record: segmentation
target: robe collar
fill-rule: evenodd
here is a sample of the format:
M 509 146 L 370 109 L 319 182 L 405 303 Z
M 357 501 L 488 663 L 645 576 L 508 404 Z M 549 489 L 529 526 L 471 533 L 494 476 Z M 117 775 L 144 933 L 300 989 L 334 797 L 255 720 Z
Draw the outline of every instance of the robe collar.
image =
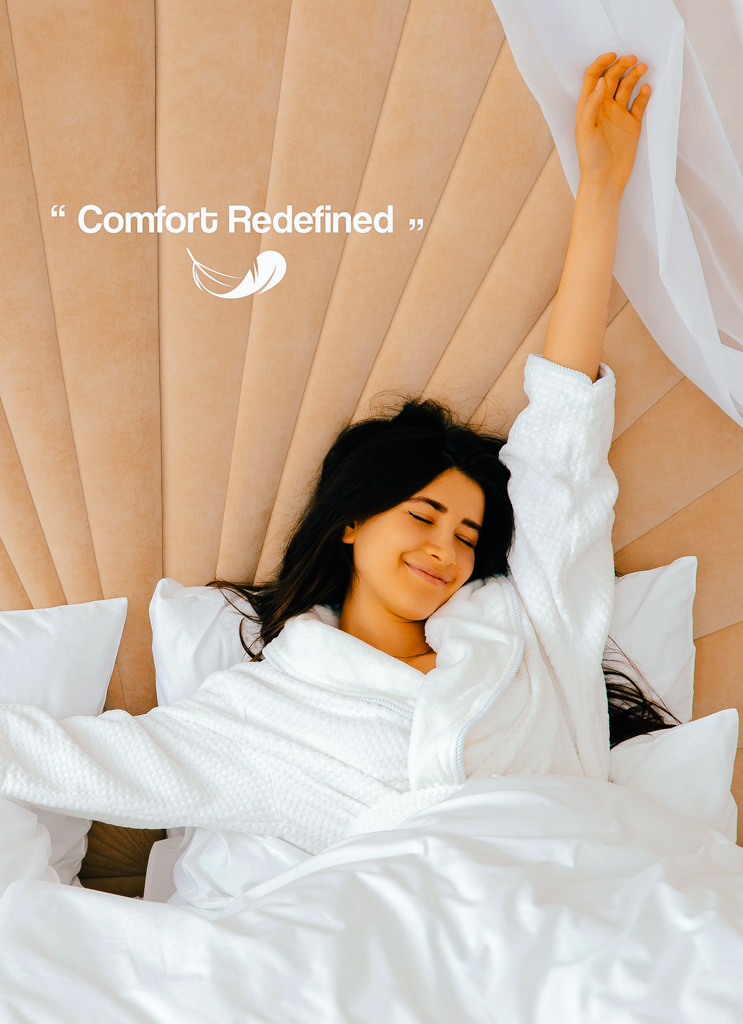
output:
M 437 667 L 425 674 L 339 629 L 339 615 L 328 606 L 318 605 L 307 612 L 288 620 L 283 630 L 263 651 L 265 661 L 288 675 L 326 690 L 369 698 L 376 697 L 393 702 L 411 712 L 418 708 L 416 719 L 426 719 L 426 729 L 431 728 L 430 714 L 439 719 L 450 714 L 464 722 L 490 688 L 511 669 L 518 654 L 520 628 L 514 618 L 512 599 L 508 593 L 514 589 L 500 577 L 485 583 L 477 580 L 462 587 L 427 620 L 425 634 L 428 643 L 437 654 Z
M 327 690 L 364 696 L 374 695 L 394 701 L 411 711 L 426 676 L 414 668 L 339 629 L 339 616 L 330 607 L 318 605 L 307 612 L 288 620 L 280 634 L 263 649 L 263 656 L 270 664 L 295 678 Z

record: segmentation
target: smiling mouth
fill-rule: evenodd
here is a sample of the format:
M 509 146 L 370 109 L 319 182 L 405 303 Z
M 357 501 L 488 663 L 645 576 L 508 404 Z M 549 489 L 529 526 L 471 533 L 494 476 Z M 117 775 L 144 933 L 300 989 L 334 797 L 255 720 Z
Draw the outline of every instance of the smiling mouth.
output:
M 435 586 L 444 587 L 450 582 L 447 577 L 435 570 L 428 570 L 422 567 L 406 562 L 405 564 L 417 575 L 424 579 Z

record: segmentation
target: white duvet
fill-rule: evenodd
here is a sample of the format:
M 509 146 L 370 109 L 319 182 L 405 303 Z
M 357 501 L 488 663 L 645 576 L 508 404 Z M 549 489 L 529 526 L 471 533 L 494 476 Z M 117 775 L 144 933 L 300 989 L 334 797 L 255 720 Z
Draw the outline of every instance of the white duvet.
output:
M 87 1022 L 236 1022 L 413 1024 L 493 1024 L 627 1024 L 631 1022 L 714 1024 L 743 1021 L 743 851 L 714 830 L 611 783 L 574 777 L 514 775 L 471 783 L 435 807 L 418 813 L 397 829 L 348 839 L 254 888 L 212 918 L 187 908 L 143 902 L 44 882 L 16 882 L 0 900 L 0 1021 L 60 1024 Z

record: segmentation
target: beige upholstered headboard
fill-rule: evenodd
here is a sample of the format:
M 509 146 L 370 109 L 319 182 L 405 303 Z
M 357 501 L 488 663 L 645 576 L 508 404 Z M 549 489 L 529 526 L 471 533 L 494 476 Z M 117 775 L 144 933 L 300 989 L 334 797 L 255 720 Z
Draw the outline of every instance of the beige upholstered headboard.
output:
M 522 370 L 527 353 L 540 351 L 566 248 L 573 202 L 544 119 L 516 67 L 489 0 L 140 0 L 1 0 L 0 5 L 0 183 L 0 607 L 9 610 L 126 595 L 130 610 L 107 705 L 142 713 L 155 703 L 147 605 L 156 581 L 165 574 L 186 584 L 269 571 L 325 449 L 340 425 L 369 411 L 378 393 L 422 392 L 449 399 L 462 415 L 506 430 L 523 403 Z M 617 567 L 625 573 L 692 553 L 700 559 L 695 615 L 698 651 L 696 715 L 743 703 L 738 667 L 743 653 L 743 433 L 665 358 L 617 286 L 612 296 L 605 357 L 618 376 L 617 426 L 611 461 L 620 483 L 615 539 Z M 394 210 L 394 233 L 229 233 L 226 210 L 236 203 L 258 210 Z M 221 225 L 215 233 L 82 232 L 76 215 L 88 203 L 107 211 L 217 211 Z M 256 296 L 224 302 L 195 287 L 187 245 L 202 264 L 240 279 L 261 249 L 279 249 L 289 268 L 279 286 Z

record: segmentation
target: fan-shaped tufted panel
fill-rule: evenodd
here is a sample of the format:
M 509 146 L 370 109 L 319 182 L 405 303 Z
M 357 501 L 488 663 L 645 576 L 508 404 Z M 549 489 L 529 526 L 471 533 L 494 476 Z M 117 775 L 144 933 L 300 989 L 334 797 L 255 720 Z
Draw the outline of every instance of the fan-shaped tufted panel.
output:
M 567 245 L 573 201 L 540 109 L 519 75 L 490 0 L 217 0 L 206 7 L 191 0 L 0 0 L 0 189 L 0 605 L 14 609 L 126 595 L 130 609 L 108 705 L 142 713 L 155 702 L 147 606 L 155 582 L 164 574 L 193 585 L 219 575 L 247 577 L 269 573 L 328 444 L 341 425 L 378 407 L 381 395 L 422 392 L 449 400 L 464 418 L 506 431 L 524 403 L 521 373 L 528 352 L 540 352 Z M 610 302 L 605 359 L 618 373 L 617 422 L 611 460 L 621 488 L 614 536 L 618 569 L 631 572 L 693 552 L 700 560 L 695 613 L 698 652 L 696 714 L 743 704 L 738 665 L 743 649 L 743 433 L 662 355 L 618 285 Z M 226 209 L 236 203 L 264 210 L 394 210 L 394 232 L 229 233 Z M 87 203 L 112 211 L 216 211 L 220 227 L 212 233 L 82 233 L 76 214 Z M 288 262 L 285 279 L 266 293 L 226 302 L 196 288 L 187 245 L 200 263 L 239 278 L 262 250 L 278 249 Z

